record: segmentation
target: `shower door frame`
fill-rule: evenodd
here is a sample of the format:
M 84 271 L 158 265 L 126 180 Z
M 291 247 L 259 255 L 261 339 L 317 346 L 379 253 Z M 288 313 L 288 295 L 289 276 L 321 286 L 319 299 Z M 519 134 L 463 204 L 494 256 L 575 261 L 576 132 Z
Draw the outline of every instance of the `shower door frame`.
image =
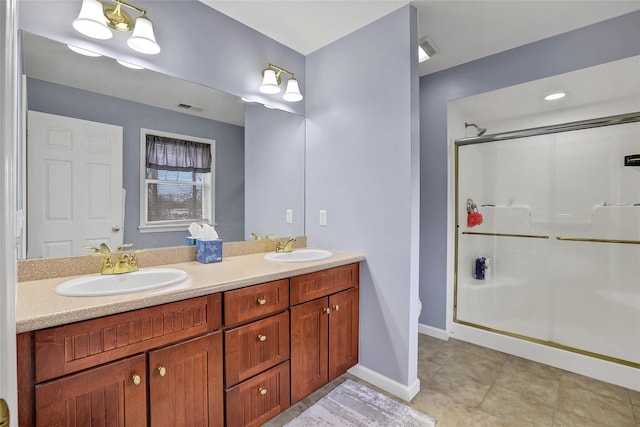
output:
M 470 327 L 537 344 L 586 356 L 640 370 L 640 363 L 614 357 L 542 339 L 502 330 L 458 319 L 457 315 L 458 299 L 458 261 L 459 239 L 459 148 L 463 146 L 516 139 L 551 134 L 630 123 L 640 122 L 640 112 L 635 112 L 592 119 L 570 122 L 554 125 L 526 129 L 458 139 L 454 140 L 454 230 L 453 291 L 453 323 Z M 577 238 L 556 236 L 556 240 L 563 241 L 633 244 L 640 245 L 640 241 L 634 240 Z M 465 234 L 469 234 L 500 237 L 509 237 L 543 239 L 550 239 L 548 235 L 470 232 L 461 232 Z

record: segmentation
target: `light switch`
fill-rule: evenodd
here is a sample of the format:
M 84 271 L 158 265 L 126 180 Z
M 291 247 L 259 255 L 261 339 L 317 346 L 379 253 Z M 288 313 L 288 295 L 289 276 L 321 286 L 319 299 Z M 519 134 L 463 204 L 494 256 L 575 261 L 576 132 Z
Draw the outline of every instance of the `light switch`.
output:
M 291 209 L 286 209 L 286 223 L 289 224 L 293 223 L 293 210 Z
M 322 226 L 327 226 L 327 210 L 320 210 L 319 213 L 319 225 Z

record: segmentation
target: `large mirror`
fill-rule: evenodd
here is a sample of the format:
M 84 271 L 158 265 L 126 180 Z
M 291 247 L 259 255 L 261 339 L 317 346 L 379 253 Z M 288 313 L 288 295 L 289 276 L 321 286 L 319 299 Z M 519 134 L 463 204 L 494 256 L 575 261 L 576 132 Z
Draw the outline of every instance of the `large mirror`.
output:
M 141 129 L 216 141 L 212 171 L 214 194 L 214 221 L 221 238 L 226 242 L 246 240 L 252 232 L 261 235 L 271 233 L 281 236 L 304 234 L 304 117 L 278 110 L 269 110 L 258 104 L 246 104 L 234 96 L 152 71 L 129 69 L 106 57 L 87 57 L 71 51 L 66 45 L 33 34 L 22 32 L 23 69 L 26 79 L 23 84 L 25 110 L 116 126 L 122 127 L 122 209 L 120 219 L 109 226 L 125 242 L 134 244 L 136 248 L 152 248 L 184 245 L 187 230 L 157 232 L 140 229 L 141 193 Z M 66 188 L 38 188 L 33 182 L 47 182 L 46 178 L 32 178 L 32 174 L 53 173 L 47 167 L 33 161 L 38 155 L 27 155 L 34 135 L 26 137 L 23 163 L 26 169 L 24 176 L 22 204 L 26 209 L 26 239 L 23 232 L 23 243 L 28 258 L 76 255 L 81 253 L 67 253 L 67 246 L 41 244 L 50 229 L 60 229 L 66 221 L 65 215 L 50 215 L 55 220 L 34 223 L 35 211 L 66 212 Z M 85 191 L 87 200 L 103 212 L 112 205 L 99 189 Z M 69 230 L 79 230 L 84 244 L 94 244 L 105 237 L 100 233 L 66 224 Z M 101 176 L 87 174 L 69 178 L 71 188 Z M 27 119 L 29 127 L 37 119 Z

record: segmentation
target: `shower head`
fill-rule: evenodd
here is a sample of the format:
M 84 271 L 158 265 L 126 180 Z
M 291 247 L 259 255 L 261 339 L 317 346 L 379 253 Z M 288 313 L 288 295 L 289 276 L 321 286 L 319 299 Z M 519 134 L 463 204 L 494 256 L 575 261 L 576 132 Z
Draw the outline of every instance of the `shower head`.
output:
M 465 121 L 465 129 L 468 127 L 475 127 L 477 130 L 477 135 L 475 136 L 481 136 L 488 130 L 485 128 L 481 128 L 475 124 L 471 123 L 466 123 Z

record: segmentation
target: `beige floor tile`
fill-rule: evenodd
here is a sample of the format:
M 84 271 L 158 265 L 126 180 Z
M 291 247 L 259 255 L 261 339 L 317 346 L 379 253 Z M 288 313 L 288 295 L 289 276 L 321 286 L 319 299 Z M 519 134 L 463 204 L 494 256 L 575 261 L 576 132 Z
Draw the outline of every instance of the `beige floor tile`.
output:
M 418 377 L 421 381 L 428 381 L 443 367 L 436 363 L 426 360 L 422 359 L 419 363 L 418 368 Z
M 628 389 L 577 374 L 569 372 L 565 372 L 561 375 L 560 380 L 561 388 L 575 388 L 587 390 L 601 395 L 615 398 L 626 403 L 630 403 L 631 399 L 630 392 Z
M 498 385 L 493 385 L 480 406 L 481 410 L 502 420 L 510 422 L 514 426 L 520 423 L 528 423 L 534 426 L 551 426 L 555 410 L 554 406 L 547 406 L 523 400 L 519 394 L 506 387 Z
M 522 400 L 528 402 L 549 407 L 555 407 L 559 393 L 559 380 L 540 377 L 527 372 L 513 372 L 511 373 L 502 371 L 496 380 L 494 386 L 502 387 L 508 390 Z
M 456 401 L 447 396 L 437 392 L 429 390 L 423 390 L 416 396 L 410 404 L 411 407 L 436 419 L 436 427 L 464 427 L 468 426 L 474 414 L 475 410 L 464 404 Z
M 630 402 L 624 402 L 618 399 L 598 393 L 598 390 L 594 391 L 585 388 L 569 387 L 563 383 L 561 385 L 557 408 L 558 410 L 572 413 L 584 418 L 589 418 L 601 423 L 614 426 L 633 426 L 634 422 L 632 406 Z
M 503 368 L 504 372 L 527 372 L 543 378 L 555 379 L 559 379 L 562 373 L 566 372 L 564 370 L 515 356 L 509 356 Z
M 453 400 L 474 408 L 478 407 L 483 400 L 490 387 L 490 384 L 483 383 L 471 377 L 464 372 L 458 372 L 456 367 L 450 366 L 446 366 L 441 369 L 430 381 L 427 386 L 428 390 L 432 390 L 447 396 Z
M 512 419 L 508 420 L 501 419 L 492 415 L 485 413 L 482 411 L 477 411 L 472 420 L 471 421 L 470 426 L 475 427 L 514 427 L 516 421 Z M 534 423 L 524 422 L 518 419 L 517 424 L 518 427 L 533 427 Z
M 456 350 L 444 341 L 429 337 L 426 339 L 419 339 L 419 360 L 427 360 L 442 365 L 444 365 L 455 351 Z M 426 337 L 426 336 L 421 334 L 421 336 Z
M 578 426 L 583 427 L 623 427 L 613 424 L 607 424 L 595 419 L 590 417 L 586 417 L 570 412 L 562 410 L 557 410 L 555 416 L 553 427 L 574 427 Z
M 633 405 L 638 406 L 640 406 L 640 391 L 630 390 L 629 391 L 631 399 Z
M 443 369 L 454 368 L 456 373 L 463 374 L 485 384 L 492 384 L 498 376 L 503 366 L 503 363 L 474 354 L 463 351 L 456 351 L 444 366 Z
M 474 344 L 465 342 L 458 340 L 454 339 L 450 339 L 449 342 L 451 342 L 451 346 L 457 350 L 459 350 L 497 362 L 501 363 L 505 362 L 508 356 L 507 354 L 491 349 Z
M 633 407 L 633 411 L 635 419 L 635 424 L 638 426 L 640 426 L 640 406 L 635 406 L 635 404 Z

